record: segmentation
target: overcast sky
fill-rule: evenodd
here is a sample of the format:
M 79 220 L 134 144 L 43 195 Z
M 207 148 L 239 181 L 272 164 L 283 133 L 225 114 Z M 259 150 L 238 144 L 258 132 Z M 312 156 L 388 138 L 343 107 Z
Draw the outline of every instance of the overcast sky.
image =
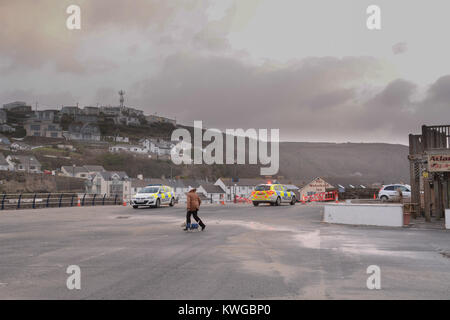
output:
M 33 105 L 38 101 L 40 109 L 65 105 L 118 105 L 118 90 L 125 89 L 127 105 L 176 119 L 183 124 L 192 125 L 194 120 L 203 120 L 205 126 L 211 128 L 280 128 L 281 139 L 293 141 L 379 142 L 406 143 L 408 133 L 420 131 L 421 124 L 448 124 L 450 117 L 450 44 L 448 40 L 450 1 L 370 0 L 210 0 L 135 0 L 131 1 L 113 0 L 0 0 L 0 104 L 20 99 Z M 381 6 L 382 30 L 369 32 L 366 27 L 366 9 L 371 3 Z M 66 9 L 71 3 L 81 6 L 81 30 L 66 29 Z

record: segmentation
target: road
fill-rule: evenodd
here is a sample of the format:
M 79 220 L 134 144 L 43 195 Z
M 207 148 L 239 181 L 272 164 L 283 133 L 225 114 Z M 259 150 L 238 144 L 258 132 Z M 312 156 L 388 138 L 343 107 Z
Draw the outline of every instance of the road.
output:
M 445 230 L 433 230 L 332 225 L 321 222 L 323 207 L 319 205 L 302 205 L 274 207 L 266 206 L 255 207 L 241 204 L 221 206 L 205 205 L 199 213 L 208 226 L 204 232 L 183 232 L 180 226 L 184 219 L 185 211 L 181 204 L 173 208 L 141 209 L 119 206 L 5 211 L 0 213 L 0 299 L 450 299 L 450 232 Z M 67 275 L 66 270 L 69 265 L 78 265 L 81 270 L 81 290 L 68 290 L 66 286 Z M 381 268 L 381 290 L 369 290 L 366 285 L 367 275 L 366 270 L 372 264 Z

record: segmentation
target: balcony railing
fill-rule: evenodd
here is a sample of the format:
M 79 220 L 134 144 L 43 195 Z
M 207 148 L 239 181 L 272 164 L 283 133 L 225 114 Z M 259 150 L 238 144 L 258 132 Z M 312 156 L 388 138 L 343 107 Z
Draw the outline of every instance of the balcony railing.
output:
M 421 154 L 427 151 L 438 150 L 450 150 L 450 125 L 443 125 L 427 126 L 423 125 L 422 128 L 422 134 L 418 135 L 410 134 L 409 137 L 409 141 L 410 155 Z
M 422 137 L 423 141 L 422 142 L 424 146 L 424 150 L 443 149 L 450 149 L 450 125 L 438 125 L 434 126 L 422 126 Z

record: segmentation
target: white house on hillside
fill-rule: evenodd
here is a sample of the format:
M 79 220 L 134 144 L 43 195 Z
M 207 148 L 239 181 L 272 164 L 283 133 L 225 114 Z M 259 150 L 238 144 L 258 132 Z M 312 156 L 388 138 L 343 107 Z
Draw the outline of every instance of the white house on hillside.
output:
M 10 170 L 9 164 L 6 160 L 5 155 L 4 157 L 3 153 L 0 153 L 0 170 L 5 171 L 6 171 Z
M 143 146 L 139 145 L 135 145 L 119 144 L 120 145 L 116 145 L 109 147 L 109 151 L 112 152 L 128 152 L 140 154 L 144 154 L 148 153 L 148 149 Z
M 41 171 L 41 165 L 40 163 L 34 156 L 30 155 L 8 155 L 6 158 L 9 168 L 9 170 L 14 171 L 19 171 L 36 173 L 40 173 Z
M 216 185 L 208 183 L 203 183 L 197 188 L 197 192 L 200 193 L 204 194 L 207 199 L 215 203 L 226 200 L 226 194 L 223 188 L 218 185 Z
M 102 171 L 91 175 L 87 184 L 86 189 L 88 193 L 102 194 L 106 194 L 108 196 L 113 196 L 117 195 L 119 199 L 128 199 L 130 194 L 131 187 L 131 183 L 130 179 L 126 173 L 122 171 Z
M 105 170 L 102 166 L 94 165 L 86 165 L 81 167 L 77 166 L 62 166 L 61 169 L 61 173 L 65 176 L 89 179 L 91 175 L 96 173 L 99 172 L 105 171 Z
M 233 200 L 234 195 L 247 198 L 251 195 L 251 193 L 258 184 L 264 184 L 268 181 L 264 179 L 250 179 L 242 178 L 237 181 L 233 181 L 229 178 L 219 178 L 214 184 L 221 187 L 226 193 L 227 200 Z

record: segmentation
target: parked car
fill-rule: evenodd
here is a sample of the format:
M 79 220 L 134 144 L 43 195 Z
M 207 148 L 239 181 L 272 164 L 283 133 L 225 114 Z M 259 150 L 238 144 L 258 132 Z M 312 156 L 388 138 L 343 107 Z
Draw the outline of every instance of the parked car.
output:
M 378 198 L 383 201 L 389 201 L 398 200 L 400 196 L 400 191 L 403 198 L 411 198 L 411 189 L 410 185 L 402 184 L 391 184 L 389 185 L 385 185 L 380 189 L 378 194 Z
M 159 207 L 163 204 L 167 204 L 173 207 L 176 201 L 174 195 L 173 189 L 169 186 L 159 185 L 148 185 L 142 189 L 135 195 L 134 195 L 130 201 L 130 203 L 135 210 L 140 206 L 155 207 Z
M 296 202 L 296 197 L 294 192 L 288 190 L 284 185 L 278 184 L 261 184 L 256 186 L 254 190 L 251 195 L 251 199 L 254 206 L 258 206 L 261 203 L 269 203 L 270 205 L 274 205 L 278 206 L 282 203 L 289 203 L 293 206 Z

